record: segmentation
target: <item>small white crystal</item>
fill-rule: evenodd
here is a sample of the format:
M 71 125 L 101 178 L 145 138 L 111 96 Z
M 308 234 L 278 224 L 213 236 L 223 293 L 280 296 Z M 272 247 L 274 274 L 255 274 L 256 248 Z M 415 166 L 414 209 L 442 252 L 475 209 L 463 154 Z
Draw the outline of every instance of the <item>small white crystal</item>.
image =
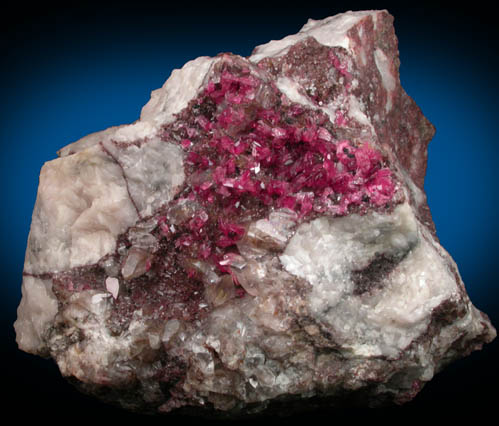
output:
M 14 326 L 20 349 L 54 358 L 63 374 L 87 390 L 113 390 L 105 395 L 122 406 L 138 410 L 168 412 L 177 408 L 226 411 L 223 416 L 241 415 L 287 404 L 310 405 L 310 398 L 343 395 L 358 391 L 369 405 L 392 400 L 397 403 L 408 401 L 448 362 L 492 340 L 496 334 L 488 319 L 470 303 L 455 264 L 438 242 L 422 191 L 427 144 L 434 130 L 399 84 L 398 53 L 391 17 L 386 11 L 349 12 L 306 24 L 299 33 L 258 47 L 249 59 L 230 54 L 198 58 L 173 73 L 162 88 L 153 92 L 138 121 L 90 135 L 58 151 L 61 157 L 43 165 L 27 248 L 18 318 Z
M 164 327 L 163 332 L 161 339 L 164 343 L 168 343 L 173 336 L 179 331 L 180 327 L 180 321 L 176 319 L 172 319 L 167 322 L 166 323 Z
M 109 291 L 115 300 L 118 296 L 119 288 L 119 281 L 117 278 L 113 277 L 107 277 L 105 282 L 106 288 Z
M 92 304 L 98 304 L 103 300 L 109 297 L 111 295 L 104 293 L 97 293 L 92 296 L 91 301 Z
M 137 247 L 132 247 L 129 251 L 121 272 L 126 281 L 137 277 L 144 274 L 148 269 L 148 261 L 150 257 L 150 253 L 148 251 L 141 249 Z

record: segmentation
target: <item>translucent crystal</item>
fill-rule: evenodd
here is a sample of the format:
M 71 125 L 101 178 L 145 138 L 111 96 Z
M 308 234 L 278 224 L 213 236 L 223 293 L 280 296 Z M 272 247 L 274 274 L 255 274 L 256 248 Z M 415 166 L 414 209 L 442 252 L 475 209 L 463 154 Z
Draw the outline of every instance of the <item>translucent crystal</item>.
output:
M 60 150 L 60 158 L 44 164 L 27 248 L 21 300 L 15 325 L 18 347 L 28 352 L 54 358 L 62 374 L 84 390 L 127 408 L 148 413 L 188 412 L 235 417 L 271 410 L 308 409 L 317 402 L 359 401 L 368 406 L 409 401 L 449 362 L 490 342 L 497 335 L 488 318 L 471 304 L 454 261 L 439 243 L 423 191 L 427 145 L 435 130 L 400 85 L 398 49 L 391 16 L 385 11 L 349 12 L 318 21 L 309 20 L 299 33 L 257 47 L 248 59 L 228 53 L 195 59 L 173 73 L 161 89 L 154 91 L 136 123 L 95 133 Z

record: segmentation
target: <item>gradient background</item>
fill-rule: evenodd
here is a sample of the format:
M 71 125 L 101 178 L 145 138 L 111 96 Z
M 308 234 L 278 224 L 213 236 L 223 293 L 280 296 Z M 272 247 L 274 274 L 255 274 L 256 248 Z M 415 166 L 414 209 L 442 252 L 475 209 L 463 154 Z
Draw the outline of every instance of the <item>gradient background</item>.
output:
M 223 50 L 247 56 L 256 45 L 297 32 L 309 17 L 318 19 L 348 10 L 387 9 L 394 15 L 400 51 L 402 84 L 438 129 L 430 145 L 426 189 L 440 241 L 456 261 L 473 303 L 489 315 L 495 325 L 499 326 L 499 307 L 497 238 L 498 192 L 497 188 L 498 134 L 498 32 L 491 12 L 477 1 L 465 6 L 473 10 L 450 9 L 423 3 L 360 2 L 356 1 L 303 5 L 265 3 L 263 9 L 255 2 L 242 10 L 242 1 L 225 4 L 211 1 L 201 5 L 183 2 L 178 6 L 141 1 L 134 5 L 125 2 L 75 7 L 21 5 L 1 16 L 0 140 L 1 146 L 0 171 L 3 184 L 0 257 L 3 275 L 1 284 L 2 388 L 8 392 L 3 411 L 21 421 L 33 416 L 59 424 L 75 418 L 85 421 L 112 420 L 162 424 L 168 420 L 132 415 L 102 404 L 77 392 L 61 378 L 54 363 L 18 351 L 12 326 L 21 294 L 20 290 L 24 253 L 38 182 L 39 170 L 44 162 L 55 158 L 57 149 L 89 133 L 136 120 L 151 91 L 161 86 L 172 70 L 201 55 L 214 56 Z M 485 419 L 498 403 L 498 340 L 483 350 L 455 363 L 434 378 L 413 401 L 402 407 L 372 410 L 339 410 L 335 414 L 320 412 L 298 418 L 306 421 L 347 419 L 372 421 L 423 416 L 430 412 L 459 417 L 470 413 Z

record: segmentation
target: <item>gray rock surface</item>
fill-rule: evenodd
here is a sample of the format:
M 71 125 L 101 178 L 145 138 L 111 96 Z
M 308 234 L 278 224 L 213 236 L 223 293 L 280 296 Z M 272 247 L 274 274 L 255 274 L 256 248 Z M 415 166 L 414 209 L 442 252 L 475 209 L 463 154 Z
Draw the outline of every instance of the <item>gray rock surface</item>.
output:
M 249 58 L 229 54 L 199 58 L 174 71 L 163 87 L 153 92 L 138 121 L 92 134 L 61 149 L 58 158 L 43 165 L 26 254 L 21 301 L 15 326 L 19 349 L 55 359 L 62 373 L 83 390 L 132 410 L 160 413 L 187 412 L 228 416 L 361 402 L 366 405 L 408 402 L 445 365 L 493 340 L 496 333 L 486 315 L 478 311 L 469 300 L 455 263 L 439 244 L 423 190 L 428 145 L 435 130 L 400 85 L 398 49 L 391 16 L 385 11 L 346 12 L 320 21 L 309 20 L 299 33 L 257 47 Z

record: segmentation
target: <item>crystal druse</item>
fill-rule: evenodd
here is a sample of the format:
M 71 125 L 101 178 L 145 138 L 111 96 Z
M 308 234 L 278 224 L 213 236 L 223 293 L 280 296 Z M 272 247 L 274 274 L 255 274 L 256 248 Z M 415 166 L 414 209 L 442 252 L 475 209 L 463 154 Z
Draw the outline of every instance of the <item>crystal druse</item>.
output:
M 54 359 L 62 374 L 83 390 L 131 410 L 160 413 L 179 412 L 233 416 L 289 410 L 289 405 L 308 409 L 322 405 L 403 403 L 413 398 L 441 367 L 493 340 L 496 334 L 486 315 L 472 306 L 454 261 L 438 242 L 423 188 L 428 144 L 435 129 L 400 85 L 398 47 L 390 14 L 385 11 L 348 12 L 318 21 L 311 20 L 296 34 L 257 47 L 248 59 L 231 54 L 197 58 L 174 72 L 143 108 L 139 121 L 90 135 L 61 149 L 58 158 L 43 165 L 26 253 L 21 299 L 15 329 L 20 350 Z

